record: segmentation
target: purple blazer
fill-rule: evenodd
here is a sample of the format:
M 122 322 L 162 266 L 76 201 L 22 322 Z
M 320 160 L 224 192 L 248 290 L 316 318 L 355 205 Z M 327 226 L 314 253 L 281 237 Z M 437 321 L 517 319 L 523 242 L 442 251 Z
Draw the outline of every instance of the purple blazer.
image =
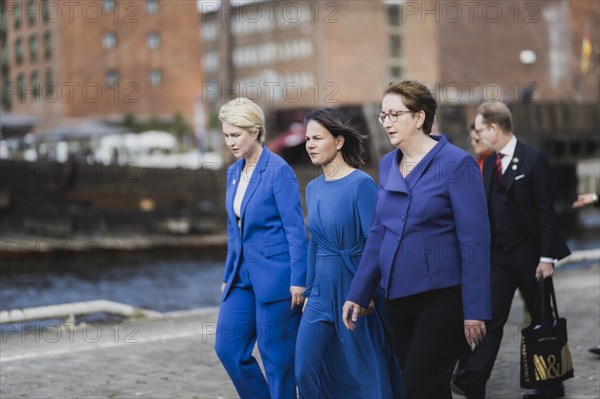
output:
M 464 319 L 486 320 L 491 318 L 490 279 L 490 231 L 486 200 L 480 169 L 471 155 L 448 142 L 444 136 L 430 136 L 438 142 L 404 179 L 400 173 L 398 167 L 402 154 L 398 149 L 387 154 L 381 159 L 379 169 L 379 188 L 373 222 L 358 270 L 346 298 L 366 308 L 379 284 L 384 289 L 386 299 L 394 299 L 433 290 L 461 285 Z

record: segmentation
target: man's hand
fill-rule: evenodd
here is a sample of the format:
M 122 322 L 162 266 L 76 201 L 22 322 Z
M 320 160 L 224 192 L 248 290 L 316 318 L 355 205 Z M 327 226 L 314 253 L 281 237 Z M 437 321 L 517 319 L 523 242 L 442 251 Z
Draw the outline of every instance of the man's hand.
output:
M 548 278 L 552 276 L 554 272 L 554 267 L 552 263 L 546 262 L 540 262 L 537 267 L 535 273 L 536 279 L 539 280 L 543 277 L 544 279 Z
M 577 199 L 572 205 L 573 208 L 578 208 L 593 204 L 595 202 L 598 200 L 598 194 L 594 193 L 589 193 L 585 194 L 580 194 L 577 198 Z
M 302 305 L 304 301 L 303 292 L 304 294 L 305 288 L 305 287 L 296 286 L 292 286 L 290 287 L 291 299 L 291 309 L 298 305 Z
M 366 313 L 365 309 L 361 306 L 351 301 L 346 301 L 343 307 L 343 311 L 342 318 L 345 325 L 348 330 L 352 331 L 355 327 L 355 323 L 358 319 L 358 318 L 362 316 Z
M 485 337 L 486 333 L 486 329 L 485 322 L 478 320 L 464 320 L 464 329 L 465 337 L 467 342 L 470 346 L 473 351 L 475 346 L 482 342 Z

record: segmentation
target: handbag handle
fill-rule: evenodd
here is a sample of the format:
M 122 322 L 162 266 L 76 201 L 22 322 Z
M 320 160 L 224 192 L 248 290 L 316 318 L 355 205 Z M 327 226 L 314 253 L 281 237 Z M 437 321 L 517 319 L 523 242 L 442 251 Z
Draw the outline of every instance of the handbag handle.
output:
M 542 326 L 550 326 L 555 323 L 553 322 L 559 319 L 556 297 L 553 285 L 553 281 L 551 277 L 544 279 L 540 279 L 538 283 L 538 288 L 535 299 L 534 306 L 531 316 L 532 321 L 539 320 Z M 548 281 L 548 292 L 550 299 L 550 316 L 552 316 L 552 324 L 548 319 L 546 309 L 545 281 Z M 538 310 L 541 306 L 541 317 L 539 317 Z
M 552 303 L 552 308 L 555 320 L 559 320 L 559 315 L 557 307 L 557 302 L 554 288 L 553 284 L 553 280 L 551 276 L 548 280 L 547 278 L 549 287 L 548 287 L 550 292 L 549 293 Z

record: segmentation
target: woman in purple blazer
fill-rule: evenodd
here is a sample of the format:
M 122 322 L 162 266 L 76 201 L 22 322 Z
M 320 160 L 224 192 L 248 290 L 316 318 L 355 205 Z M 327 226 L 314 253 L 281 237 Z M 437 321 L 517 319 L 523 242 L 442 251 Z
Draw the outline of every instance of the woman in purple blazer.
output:
M 489 255 L 490 233 L 485 195 L 479 167 L 471 155 L 449 143 L 444 136 L 430 136 L 437 104 L 430 91 L 421 83 L 414 81 L 392 81 L 386 89 L 379 118 L 391 142 L 397 149 L 381 158 L 379 169 L 379 187 L 373 222 L 359 267 L 346 298 L 342 316 L 347 328 L 353 330 L 359 317 L 363 315 L 377 287 L 381 285 L 385 293 L 385 308 L 395 351 L 403 371 L 403 398 L 452 398 L 449 382 L 464 338 L 473 347 L 485 336 L 485 320 L 490 317 Z
M 222 286 L 222 299 L 217 326 L 215 350 L 241 398 L 297 398 L 294 365 L 295 344 L 301 313 L 306 276 L 306 231 L 301 210 L 299 188 L 294 172 L 284 160 L 261 145 L 264 135 L 264 114 L 258 105 L 246 98 L 237 98 L 224 105 L 219 113 L 226 145 L 239 160 L 229 167 L 227 172 L 226 205 L 228 216 L 228 249 Z M 260 351 L 266 378 L 252 354 L 256 342 Z

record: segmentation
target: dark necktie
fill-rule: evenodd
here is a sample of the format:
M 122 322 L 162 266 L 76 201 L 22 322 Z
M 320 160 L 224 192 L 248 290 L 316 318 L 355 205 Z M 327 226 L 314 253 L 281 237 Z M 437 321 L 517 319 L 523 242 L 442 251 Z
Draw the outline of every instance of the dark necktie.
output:
M 497 153 L 495 164 L 495 176 L 498 181 L 500 180 L 503 174 L 502 171 L 502 163 L 501 161 L 505 154 L 499 153 Z

